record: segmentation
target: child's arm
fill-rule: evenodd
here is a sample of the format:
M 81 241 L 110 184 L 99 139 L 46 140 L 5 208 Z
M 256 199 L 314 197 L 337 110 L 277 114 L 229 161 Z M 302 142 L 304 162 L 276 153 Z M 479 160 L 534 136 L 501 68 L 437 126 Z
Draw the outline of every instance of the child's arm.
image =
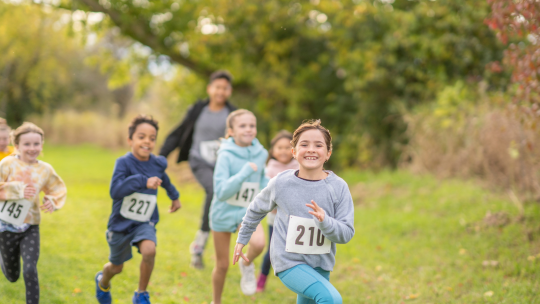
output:
M 229 167 L 229 160 L 226 154 L 219 154 L 216 162 L 216 166 L 214 172 L 214 193 L 217 199 L 221 201 L 225 201 L 230 198 L 239 191 L 245 179 L 255 171 L 251 166 L 250 163 L 246 162 L 240 171 L 235 175 L 230 176 Z
M 260 189 L 262 189 L 266 188 L 268 184 L 270 179 L 267 175 L 266 172 L 266 168 L 263 168 L 262 173 L 261 171 L 261 176 Z
M 274 178 L 269 181 L 268 186 L 261 191 L 250 204 L 241 224 L 233 255 L 233 265 L 238 261 L 240 257 L 249 262 L 246 256 L 242 252 L 243 247 L 248 243 L 253 233 L 260 222 L 266 215 L 276 207 L 275 198 L 275 188 L 276 178 Z
M 67 189 L 65 184 L 61 178 L 55 171 L 51 166 L 50 170 L 50 174 L 47 181 L 44 185 L 42 189 L 45 194 L 43 202 L 42 210 L 47 210 L 50 212 L 52 212 L 61 208 L 62 208 L 65 203 L 67 194 Z
M 25 183 L 21 181 L 4 182 L 8 178 L 10 171 L 8 165 L 2 165 L 0 168 L 0 200 L 16 200 L 24 198 L 24 191 L 26 187 Z
M 110 188 L 110 195 L 113 200 L 117 200 L 122 199 L 127 196 L 139 190 L 147 189 L 147 184 L 148 178 L 142 174 L 128 175 L 128 169 L 126 164 L 121 159 L 116 161 Z
M 171 183 L 170 179 L 166 173 L 164 173 L 162 177 L 162 181 L 161 186 L 162 187 L 166 190 L 168 196 L 172 201 L 177 200 L 179 199 L 180 195 L 175 186 Z
M 252 234 L 256 229 L 257 226 L 264 217 L 271 211 L 276 207 L 275 198 L 275 188 L 276 178 L 270 180 L 267 187 L 262 190 L 255 198 L 250 204 L 247 209 L 246 214 L 243 219 L 238 235 L 237 243 L 246 244 L 248 243 L 250 239 Z
M 311 207 L 316 213 L 318 209 L 322 210 L 322 216 L 324 217 L 322 221 L 320 221 L 320 217 L 316 215 L 315 222 L 317 226 L 328 239 L 334 243 L 343 244 L 347 243 L 351 240 L 355 233 L 354 224 L 354 204 L 350 193 L 348 187 L 344 187 L 341 197 L 343 198 L 339 202 L 335 204 L 335 214 L 334 218 L 328 216 L 321 208 L 314 204 L 316 208 Z M 309 213 L 313 214 L 315 213 L 311 212 Z

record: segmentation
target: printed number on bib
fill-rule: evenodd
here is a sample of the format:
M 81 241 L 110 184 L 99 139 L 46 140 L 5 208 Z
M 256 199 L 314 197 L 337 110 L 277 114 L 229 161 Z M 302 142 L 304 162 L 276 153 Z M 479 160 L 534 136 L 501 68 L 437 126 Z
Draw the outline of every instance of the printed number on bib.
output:
M 314 219 L 305 218 L 294 216 L 290 216 L 290 217 L 286 240 L 286 251 L 288 252 L 304 254 L 325 254 L 330 253 L 331 247 L 331 243 L 315 225 Z
M 120 213 L 125 218 L 141 222 L 145 222 L 149 221 L 153 213 L 156 206 L 157 200 L 156 195 L 145 194 L 139 193 L 134 193 L 130 195 L 125 197 L 124 197 Z
M 204 141 L 200 143 L 200 149 L 201 157 L 209 163 L 215 163 L 217 159 L 217 152 L 219 148 L 220 144 L 220 142 L 216 140 L 212 141 Z
M 227 204 L 243 207 L 248 207 L 248 206 L 259 192 L 259 183 L 255 182 L 244 182 L 241 187 L 240 191 L 235 194 L 234 196 L 227 200 Z
M 0 202 L 0 220 L 4 221 L 11 224 L 15 226 L 19 226 L 23 224 L 30 209 L 33 203 L 24 199 L 19 200 L 9 200 Z

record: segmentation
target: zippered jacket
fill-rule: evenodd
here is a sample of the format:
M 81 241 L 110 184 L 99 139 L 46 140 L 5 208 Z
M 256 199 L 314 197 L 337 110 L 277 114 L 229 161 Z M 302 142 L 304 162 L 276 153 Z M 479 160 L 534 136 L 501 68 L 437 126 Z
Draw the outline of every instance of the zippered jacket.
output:
M 194 105 L 189 108 L 183 120 L 178 127 L 173 130 L 167 137 L 161 149 L 159 154 L 166 157 L 178 147 L 180 150 L 177 161 L 177 163 L 188 160 L 190 150 L 192 145 L 194 128 L 195 124 L 203 109 L 203 108 L 209 104 L 209 99 L 197 101 Z M 231 104 L 227 100 L 225 106 L 229 111 L 229 113 L 237 109 Z

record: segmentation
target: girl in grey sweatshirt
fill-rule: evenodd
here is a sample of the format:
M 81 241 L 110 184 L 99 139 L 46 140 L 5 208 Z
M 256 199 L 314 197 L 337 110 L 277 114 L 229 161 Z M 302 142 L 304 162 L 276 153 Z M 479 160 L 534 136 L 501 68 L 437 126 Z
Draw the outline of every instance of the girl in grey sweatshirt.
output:
M 240 228 L 233 260 L 233 265 L 241 257 L 247 261 L 242 249 L 247 243 L 259 223 L 267 213 L 277 207 L 277 213 L 274 224 L 274 231 L 271 243 L 271 258 L 275 273 L 286 286 L 297 294 L 297 303 L 342 303 L 341 295 L 329 281 L 329 275 L 335 265 L 336 243 L 343 244 L 349 242 L 354 234 L 354 208 L 352 198 L 346 182 L 332 172 L 323 170 L 323 166 L 332 153 L 332 148 L 330 132 L 320 125 L 320 120 L 303 123 L 294 133 L 292 143 L 292 151 L 300 166 L 300 170 L 288 170 L 279 174 L 269 182 L 268 186 L 259 194 L 249 206 Z

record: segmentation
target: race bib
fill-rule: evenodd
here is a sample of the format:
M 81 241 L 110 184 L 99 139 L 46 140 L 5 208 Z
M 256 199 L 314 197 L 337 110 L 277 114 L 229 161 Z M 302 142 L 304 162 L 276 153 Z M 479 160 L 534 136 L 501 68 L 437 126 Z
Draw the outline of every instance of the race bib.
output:
M 213 140 L 215 141 L 204 141 L 200 143 L 200 153 L 202 158 L 209 163 L 215 163 L 217 159 L 217 152 L 221 143 L 217 140 Z
M 19 200 L 9 200 L 0 202 L 0 220 L 4 221 L 11 224 L 15 226 L 21 226 L 24 222 L 29 211 L 33 203 L 24 199 Z
M 294 216 L 290 216 L 290 217 L 286 240 L 286 251 L 288 252 L 304 254 L 328 254 L 331 250 L 331 241 L 325 238 L 320 229 L 315 224 L 314 219 L 311 219 Z
M 141 222 L 145 222 L 149 221 L 156 207 L 157 200 L 157 196 L 155 195 L 139 193 L 134 193 L 130 195 L 125 197 L 124 197 L 120 212 L 121 215 L 125 218 Z
M 248 206 L 259 192 L 259 182 L 244 182 L 241 187 L 240 191 L 226 201 L 228 204 L 243 207 L 248 207 Z

